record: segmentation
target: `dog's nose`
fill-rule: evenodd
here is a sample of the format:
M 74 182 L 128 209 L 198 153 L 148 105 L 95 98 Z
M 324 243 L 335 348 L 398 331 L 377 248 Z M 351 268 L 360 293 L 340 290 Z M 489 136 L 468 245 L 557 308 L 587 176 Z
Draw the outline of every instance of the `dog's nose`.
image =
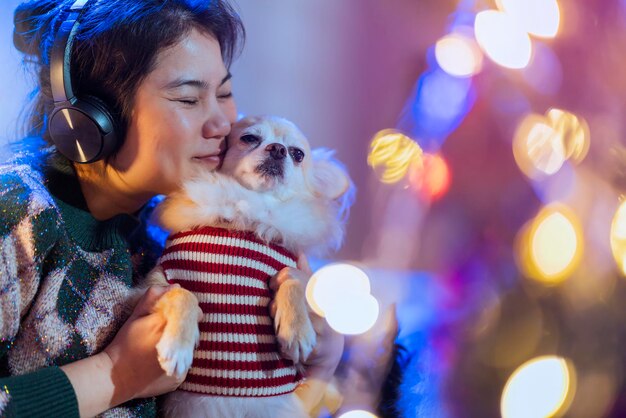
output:
M 284 145 L 277 143 L 273 143 L 268 145 L 265 149 L 265 150 L 269 152 L 272 158 L 276 160 L 281 160 L 285 158 L 287 153 L 286 147 Z

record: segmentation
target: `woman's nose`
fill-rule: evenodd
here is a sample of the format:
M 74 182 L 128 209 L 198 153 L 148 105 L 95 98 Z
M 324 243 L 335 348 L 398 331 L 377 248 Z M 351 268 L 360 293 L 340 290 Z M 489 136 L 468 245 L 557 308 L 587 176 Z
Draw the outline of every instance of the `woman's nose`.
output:
M 203 126 L 203 136 L 206 138 L 222 138 L 226 136 L 230 131 L 231 126 L 231 122 L 227 116 L 218 106 L 217 109 L 212 109 L 209 113 L 207 117 Z

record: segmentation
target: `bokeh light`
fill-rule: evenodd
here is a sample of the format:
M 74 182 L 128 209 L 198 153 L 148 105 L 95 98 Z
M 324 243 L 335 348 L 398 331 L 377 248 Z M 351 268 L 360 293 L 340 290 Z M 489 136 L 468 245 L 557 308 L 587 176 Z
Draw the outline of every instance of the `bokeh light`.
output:
M 419 143 L 422 148 L 430 152 L 437 152 L 448 135 L 458 127 L 474 103 L 476 96 L 471 77 L 456 77 L 449 74 L 437 66 L 420 77 L 414 90 L 403 110 L 398 126 L 404 132 L 408 133 L 411 137 L 419 139 Z
M 379 314 L 379 305 L 376 299 L 371 295 L 367 294 L 365 295 L 353 295 L 342 297 L 341 299 L 337 298 L 334 303 L 325 308 L 324 313 L 329 326 L 339 333 L 347 335 L 354 335 L 361 334 L 369 330 L 377 321 Z
M 422 163 L 422 150 L 417 143 L 405 135 L 397 131 L 388 129 L 378 132 L 373 139 L 370 146 L 370 152 L 368 156 L 368 164 L 375 169 L 381 165 L 383 168 L 380 178 L 383 183 L 396 183 L 405 177 L 411 167 L 421 167 Z
M 561 167 L 565 160 L 565 151 L 561 139 L 553 128 L 547 124 L 543 123 L 536 123 L 531 127 L 527 137 L 527 149 L 529 158 L 537 169 L 548 175 L 556 173 Z
M 409 181 L 413 189 L 429 200 L 435 200 L 443 196 L 448 190 L 450 185 L 451 177 L 449 166 L 445 159 L 439 154 L 434 154 L 424 153 L 423 158 L 423 163 L 421 166 L 417 165 L 410 170 L 409 177 Z
M 547 111 L 545 116 L 534 114 L 528 114 L 519 124 L 516 130 L 513 141 L 513 151 L 516 162 L 521 171 L 531 178 L 536 178 L 548 175 L 552 175 L 559 171 L 566 161 L 576 164 L 582 161 L 586 156 L 590 146 L 590 137 L 589 128 L 585 120 L 571 113 L 560 109 L 552 108 Z
M 338 332 L 349 335 L 360 334 L 371 328 L 376 322 L 379 312 L 379 305 L 377 301 L 370 293 L 371 289 L 369 279 L 366 273 L 357 267 L 346 263 L 334 263 L 321 268 L 313 274 L 306 287 L 306 298 L 309 305 L 318 315 L 325 317 L 329 325 Z
M 436 42 L 435 49 L 435 56 L 438 64 L 444 71 L 451 75 L 459 77 L 468 77 L 474 75 L 481 71 L 483 57 L 482 53 L 475 41 L 472 37 L 456 32 L 445 36 Z
M 547 38 L 552 38 L 556 36 L 559 28 L 560 20 L 560 12 L 557 0 L 496 0 L 498 8 L 506 13 L 513 18 L 516 23 L 527 32 L 535 36 Z
M 590 131 L 587 123 L 583 118 L 579 117 L 572 113 L 561 109 L 553 108 L 547 111 L 546 115 L 552 128 L 556 131 L 562 142 L 565 153 L 565 158 L 575 163 L 581 162 L 586 156 L 590 146 Z
M 611 249 L 615 260 L 622 274 L 626 275 L 626 201 L 623 201 L 616 212 L 612 222 L 610 236 Z
M 478 43 L 485 53 L 495 62 L 504 67 L 514 69 L 520 69 L 525 67 L 529 64 L 532 53 L 532 46 L 531 41 L 528 35 L 517 23 L 517 22 L 506 13 L 493 10 L 488 10 L 480 12 L 476 15 L 475 24 L 475 35 Z
M 501 400 L 501 411 L 503 418 L 537 418 L 550 417 L 563 412 L 567 409 L 574 393 L 575 381 L 575 374 L 573 366 L 565 359 L 555 356 L 543 356 L 526 362 L 511 375 L 504 388 Z
M 540 115 L 535 114 L 531 114 L 523 119 L 516 130 L 513 141 L 513 152 L 516 163 L 522 172 L 531 178 L 535 178 L 556 173 L 562 166 L 565 161 L 565 150 L 562 139 L 554 129 L 550 125 L 548 119 Z
M 377 418 L 377 416 L 367 411 L 363 410 L 354 410 L 347 412 L 339 416 L 339 418 Z
M 336 301 L 337 297 L 356 295 L 368 295 L 370 292 L 370 284 L 368 276 L 364 271 L 353 265 L 345 263 L 332 263 L 321 268 L 314 273 L 307 284 L 306 291 L 306 297 L 309 304 L 316 313 L 321 316 L 325 316 L 325 311 L 328 306 L 332 306 Z
M 521 230 L 518 243 L 518 255 L 522 269 L 527 276 L 543 283 L 551 285 L 558 284 L 567 278 L 579 265 L 583 250 L 582 227 L 573 213 L 563 205 L 555 203 L 544 208 L 532 221 Z
M 537 266 L 544 276 L 550 278 L 562 275 L 573 262 L 579 246 L 576 231 L 571 221 L 561 212 L 555 212 L 548 215 L 542 220 L 539 223 L 531 238 L 532 256 Z

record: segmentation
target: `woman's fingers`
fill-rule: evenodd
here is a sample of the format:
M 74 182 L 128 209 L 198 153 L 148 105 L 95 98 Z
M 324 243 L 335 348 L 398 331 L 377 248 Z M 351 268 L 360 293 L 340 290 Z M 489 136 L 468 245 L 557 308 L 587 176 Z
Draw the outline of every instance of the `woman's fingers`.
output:
M 298 269 L 289 267 L 284 267 L 286 268 L 281 269 L 277 274 L 270 278 L 269 285 L 270 289 L 275 293 L 281 285 L 286 281 L 292 279 L 299 280 L 302 284 L 306 284 L 309 276 L 307 273 Z
M 153 311 L 155 305 L 160 298 L 168 291 L 174 287 L 181 287 L 177 284 L 166 286 L 152 286 L 148 288 L 142 297 L 137 304 L 131 316 L 135 318 L 148 315 Z
M 308 262 L 308 260 L 306 256 L 303 252 L 299 252 L 298 255 L 297 264 L 297 268 L 302 271 L 310 277 L 313 273 Z

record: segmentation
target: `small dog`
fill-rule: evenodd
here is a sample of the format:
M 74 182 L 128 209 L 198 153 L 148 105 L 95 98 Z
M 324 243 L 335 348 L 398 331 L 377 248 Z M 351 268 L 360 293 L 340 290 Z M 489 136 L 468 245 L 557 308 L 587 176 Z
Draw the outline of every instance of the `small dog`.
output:
M 344 225 L 353 193 L 352 183 L 345 170 L 332 157 L 332 153 L 326 150 L 311 151 L 308 141 L 293 123 L 277 117 L 249 117 L 236 122 L 227 140 L 228 148 L 219 172 L 206 173 L 185 183 L 182 190 L 167 197 L 156 210 L 158 221 L 171 233 L 158 266 L 149 275 L 148 282 L 180 283 L 183 288 L 167 291 L 155 308 L 169 320 L 157 348 L 161 365 L 168 374 L 182 376 L 194 360 L 186 380 L 176 392 L 167 396 L 163 406 L 167 415 L 179 417 L 307 417 L 293 391 L 300 377 L 297 365 L 306 359 L 315 346 L 315 333 L 310 320 L 304 293 L 305 284 L 293 279 L 284 282 L 274 296 L 277 309 L 273 324 L 267 308 L 272 297 L 268 285 L 269 279 L 284 267 L 296 267 L 297 255 L 304 252 L 320 254 L 340 246 L 344 233 Z M 196 296 L 204 313 L 196 312 Z M 198 329 L 196 318 L 199 314 L 203 318 Z

